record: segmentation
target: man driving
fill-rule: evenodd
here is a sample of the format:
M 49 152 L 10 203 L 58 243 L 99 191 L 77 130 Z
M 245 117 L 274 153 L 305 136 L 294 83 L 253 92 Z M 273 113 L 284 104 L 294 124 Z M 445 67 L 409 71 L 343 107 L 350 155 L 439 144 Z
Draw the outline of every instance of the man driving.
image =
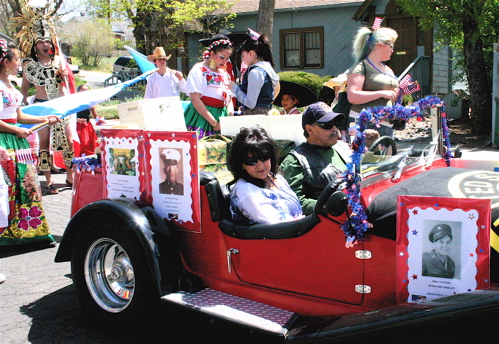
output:
M 306 140 L 287 155 L 280 166 L 284 176 L 293 190 L 297 195 L 302 205 L 303 213 L 307 215 L 313 213 L 317 199 L 325 187 L 346 169 L 346 162 L 350 158 L 343 151 L 337 150 L 333 147 L 338 141 L 337 128 L 344 118 L 343 114 L 335 113 L 325 102 L 318 102 L 308 106 L 302 116 L 302 126 Z

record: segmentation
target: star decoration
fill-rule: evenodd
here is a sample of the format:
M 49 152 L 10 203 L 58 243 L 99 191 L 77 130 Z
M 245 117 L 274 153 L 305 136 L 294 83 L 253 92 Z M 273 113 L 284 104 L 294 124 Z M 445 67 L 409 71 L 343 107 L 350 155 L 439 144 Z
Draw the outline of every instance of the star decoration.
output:
M 413 230 L 412 233 L 414 236 L 418 235 L 418 231 L 417 230 Z
M 400 257 L 404 257 L 405 255 L 406 254 L 402 251 L 400 251 L 399 254 Z
M 469 216 L 468 216 L 470 220 L 473 220 L 475 218 L 474 214 L 469 214 Z
M 415 209 L 412 211 L 414 215 L 418 215 L 418 211 L 419 210 Z
M 413 280 L 417 280 L 418 276 L 419 275 L 413 274 L 412 276 Z

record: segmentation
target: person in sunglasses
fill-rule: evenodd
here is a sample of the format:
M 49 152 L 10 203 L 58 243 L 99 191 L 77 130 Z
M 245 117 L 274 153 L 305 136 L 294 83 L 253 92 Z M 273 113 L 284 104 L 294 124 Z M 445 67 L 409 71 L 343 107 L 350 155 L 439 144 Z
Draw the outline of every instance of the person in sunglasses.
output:
M 306 142 L 300 144 L 285 157 L 280 166 L 284 177 L 298 197 L 302 205 L 303 213 L 307 215 L 313 213 L 317 199 L 324 188 L 346 169 L 346 163 L 349 159 L 349 153 L 342 149 L 336 150 L 333 146 L 338 142 L 338 127 L 342 122 L 344 118 L 343 114 L 335 113 L 325 102 L 317 102 L 308 106 L 302 115 L 302 125 Z
M 237 224 L 246 225 L 269 223 L 276 223 L 292 220 L 303 217 L 300 202 L 286 181 L 278 172 L 279 167 L 278 163 L 279 159 L 277 146 L 264 129 L 258 126 L 250 128 L 242 128 L 233 141 L 230 151 L 228 160 L 229 166 L 234 178 L 228 185 L 231 189 L 230 202 L 230 208 L 233 219 Z

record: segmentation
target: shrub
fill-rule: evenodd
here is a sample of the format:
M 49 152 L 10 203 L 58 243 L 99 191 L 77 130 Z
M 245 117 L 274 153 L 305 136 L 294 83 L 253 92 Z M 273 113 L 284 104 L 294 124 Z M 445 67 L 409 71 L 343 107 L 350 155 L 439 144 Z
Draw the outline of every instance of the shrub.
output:
M 318 75 L 311 73 L 299 71 L 290 71 L 286 72 L 280 72 L 279 75 L 281 81 L 285 81 L 294 82 L 304 86 L 308 88 L 317 94 L 321 94 L 320 93 L 323 83 L 330 79 L 332 77 L 321 77 Z

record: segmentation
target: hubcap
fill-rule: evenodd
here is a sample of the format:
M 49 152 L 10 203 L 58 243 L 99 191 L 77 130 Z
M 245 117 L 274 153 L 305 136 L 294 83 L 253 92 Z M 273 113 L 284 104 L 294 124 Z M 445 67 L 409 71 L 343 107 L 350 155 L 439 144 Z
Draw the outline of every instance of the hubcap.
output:
M 100 238 L 91 245 L 87 252 L 85 260 L 84 269 L 85 278 L 88 289 L 92 297 L 95 301 L 103 310 L 113 313 L 118 313 L 127 308 L 133 298 L 135 282 L 134 272 L 131 260 L 125 250 L 114 240 L 107 238 Z

